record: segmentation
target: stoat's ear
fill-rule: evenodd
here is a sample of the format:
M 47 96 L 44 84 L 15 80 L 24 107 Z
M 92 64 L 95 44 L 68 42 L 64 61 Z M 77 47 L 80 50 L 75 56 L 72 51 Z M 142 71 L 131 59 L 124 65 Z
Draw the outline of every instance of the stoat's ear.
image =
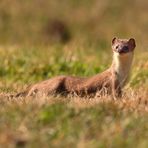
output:
M 128 42 L 130 47 L 132 48 L 130 49 L 134 49 L 136 46 L 135 39 L 131 38 L 130 38 Z
M 115 36 L 112 40 L 112 45 L 116 42 L 117 38 Z

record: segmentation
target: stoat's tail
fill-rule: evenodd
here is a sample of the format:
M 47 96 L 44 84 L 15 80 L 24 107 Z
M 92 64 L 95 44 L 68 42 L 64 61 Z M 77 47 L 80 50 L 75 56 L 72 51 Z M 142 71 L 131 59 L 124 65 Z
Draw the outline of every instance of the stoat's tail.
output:
M 21 97 L 26 97 L 28 93 L 27 91 L 23 91 L 25 92 L 21 92 L 16 94 L 6 94 L 8 93 L 4 94 L 6 93 L 1 93 L 0 96 L 0 100 L 5 100 L 5 99 L 9 100 Z
M 16 94 L 0 93 L 0 103 L 2 101 L 3 102 L 7 101 L 5 102 L 9 101 L 21 98 L 22 97 L 27 97 L 29 91 L 31 87 L 30 85 L 29 87 L 26 87 L 28 88 L 24 91 L 20 92 Z
M 14 99 L 17 98 L 22 97 L 26 97 L 27 96 L 30 89 L 30 86 L 28 87 L 27 88 L 25 91 L 20 92 L 16 94 L 3 94 L 5 93 L 0 94 L 0 98 Z

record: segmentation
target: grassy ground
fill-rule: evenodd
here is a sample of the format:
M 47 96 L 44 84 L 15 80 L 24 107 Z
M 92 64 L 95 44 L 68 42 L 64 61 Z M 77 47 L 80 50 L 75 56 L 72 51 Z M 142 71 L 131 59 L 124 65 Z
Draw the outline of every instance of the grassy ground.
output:
M 13 94 L 23 89 L 28 85 L 59 74 L 68 74 L 82 76 L 89 76 L 102 71 L 110 65 L 111 59 L 111 54 L 105 54 L 112 52 L 106 48 L 104 51 L 100 51 L 100 47 L 97 49 L 93 47 L 76 47 L 71 45 L 67 46 L 58 46 L 31 48 L 28 49 L 20 47 L 1 47 L 0 52 L 1 56 L 0 63 L 0 88 L 1 92 L 0 99 L 0 145 L 3 147 L 13 147 L 17 146 L 38 147 L 99 147 L 129 147 L 146 148 L 148 144 L 147 140 L 148 136 L 148 114 L 148 102 L 147 98 L 148 94 L 147 67 L 145 60 L 148 56 L 147 52 L 135 55 L 135 61 L 133 65 L 133 70 L 130 82 L 125 89 L 125 95 L 122 100 L 114 101 L 109 97 L 96 98 L 90 99 L 82 99 L 77 97 L 73 98 L 52 98 L 54 97 L 47 98 L 43 97 L 39 98 L 29 98 L 9 99 L 6 97 L 2 97 L 6 94 Z M 138 63 L 139 59 L 144 59 L 139 62 Z M 69 46 L 72 47 L 69 51 Z
M 0 99 L 0 147 L 69 147 L 88 148 L 92 147 L 101 148 L 123 148 L 127 147 L 146 148 L 148 147 L 148 84 L 148 53 L 147 49 L 148 27 L 148 21 L 147 17 L 148 9 L 148 1 L 144 0 L 126 0 L 122 1 L 116 0 L 62 0 L 62 2 L 58 0 L 27 0 L 23 1 L 15 0 L 1 0 L 0 3 Z M 29 85 L 57 75 L 64 75 L 90 76 L 102 71 L 110 66 L 112 59 L 112 53 L 110 47 L 111 39 L 115 36 L 122 38 L 135 38 L 137 46 L 130 80 L 124 90 L 124 96 L 121 100 L 113 101 L 108 95 L 100 98 L 84 99 L 76 97 L 72 98 L 50 97 L 9 99 L 7 96 L 23 90 Z M 56 38 L 56 31 L 51 33 L 47 28 L 55 21 L 59 21 L 63 23 L 67 31 L 62 34 L 69 34 L 70 39 L 66 42 L 62 43 Z

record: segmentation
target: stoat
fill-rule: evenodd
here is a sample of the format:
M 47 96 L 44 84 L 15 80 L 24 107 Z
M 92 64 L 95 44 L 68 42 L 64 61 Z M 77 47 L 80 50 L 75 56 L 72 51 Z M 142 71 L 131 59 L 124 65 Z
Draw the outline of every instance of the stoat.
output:
M 105 89 L 105 93 L 111 95 L 115 98 L 120 97 L 122 93 L 122 89 L 126 82 L 130 71 L 131 70 L 131 66 L 133 59 L 134 54 L 134 50 L 136 46 L 135 41 L 133 38 L 129 39 L 123 39 L 113 38 L 112 42 L 113 60 L 111 65 L 108 69 L 103 72 L 91 77 L 85 78 L 76 77 L 72 76 L 57 76 L 53 78 L 40 82 L 29 87 L 23 92 L 17 94 L 16 97 L 23 96 L 32 96 L 40 94 L 42 94 L 47 96 L 53 94 L 62 94 L 60 95 L 76 94 L 83 97 L 83 96 L 94 95 L 98 92 L 100 92 Z

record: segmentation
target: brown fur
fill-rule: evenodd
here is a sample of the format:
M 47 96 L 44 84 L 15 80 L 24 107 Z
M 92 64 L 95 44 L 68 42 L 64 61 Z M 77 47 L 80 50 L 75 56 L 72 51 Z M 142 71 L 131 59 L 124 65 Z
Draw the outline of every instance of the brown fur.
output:
M 120 65 L 121 65 L 125 64 L 122 62 L 129 59 L 123 57 L 127 54 L 133 51 L 135 47 L 135 43 L 134 39 L 126 40 L 121 40 L 114 38 L 112 41 L 112 45 L 113 53 L 115 54 L 119 52 L 114 50 L 120 50 L 115 46 L 120 46 L 122 51 L 122 49 L 125 45 L 129 48 L 128 52 L 121 55 L 119 53 L 119 56 L 117 60 L 119 60 L 119 64 L 113 57 L 113 62 L 111 67 L 105 71 L 89 78 L 82 78 L 71 76 L 58 76 L 41 82 L 33 85 L 30 87 L 28 87 L 26 91 L 22 93 L 17 94 L 17 98 L 19 96 L 31 96 L 39 94 L 45 95 L 47 96 L 53 94 L 59 94 L 63 95 L 72 94 L 76 94 L 82 97 L 88 95 L 95 95 L 97 92 L 104 91 L 108 94 L 112 94 L 115 97 L 121 96 L 121 90 L 123 86 L 124 80 L 125 82 L 127 78 L 127 77 L 124 78 L 125 73 L 122 77 L 120 77 L 120 73 L 122 74 L 127 68 L 123 66 L 121 66 L 123 71 L 120 70 Z M 132 59 L 128 61 L 131 61 L 132 63 Z M 120 64 L 120 62 L 123 63 L 123 64 Z M 119 81 L 123 81 L 123 82 L 121 82 Z M 119 66 L 119 71 L 118 69 Z

